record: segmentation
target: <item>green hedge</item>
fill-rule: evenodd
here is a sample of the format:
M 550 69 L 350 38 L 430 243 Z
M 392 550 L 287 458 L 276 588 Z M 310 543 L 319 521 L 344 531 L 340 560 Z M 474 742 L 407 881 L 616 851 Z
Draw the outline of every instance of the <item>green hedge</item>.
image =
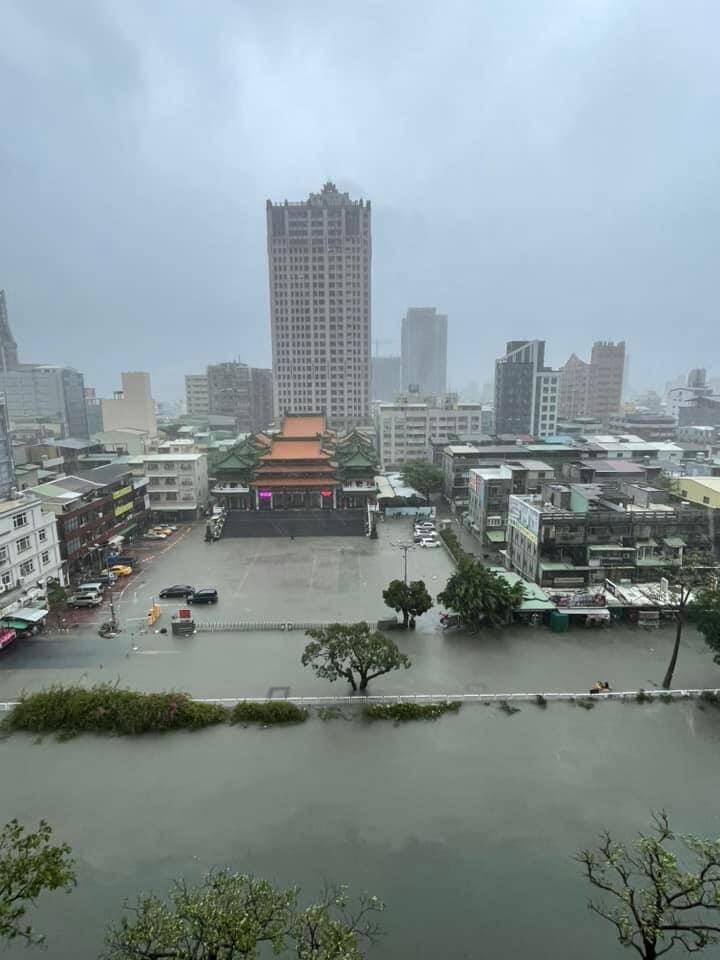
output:
M 141 693 L 118 688 L 110 684 L 102 684 L 90 688 L 54 686 L 46 690 L 24 696 L 3 721 L 5 731 L 26 731 L 36 733 L 56 732 L 66 734 L 93 732 L 132 735 L 182 729 L 198 729 L 227 721 L 228 711 L 220 705 L 193 702 L 187 693 L 180 692 L 158 693 Z
M 246 723 L 283 724 L 304 722 L 308 716 L 308 712 L 293 703 L 286 701 L 252 702 L 242 701 L 233 708 L 230 716 L 232 724 Z
M 460 709 L 461 701 L 452 701 L 450 702 L 423 704 L 404 702 L 393 704 L 374 704 L 364 707 L 364 715 L 368 718 L 374 720 L 391 720 L 402 722 L 420 719 L 436 719 L 446 713 L 451 712 L 457 713 Z
M 440 535 L 457 563 L 466 555 L 466 551 L 464 551 L 457 536 L 453 530 L 449 529 L 441 529 Z

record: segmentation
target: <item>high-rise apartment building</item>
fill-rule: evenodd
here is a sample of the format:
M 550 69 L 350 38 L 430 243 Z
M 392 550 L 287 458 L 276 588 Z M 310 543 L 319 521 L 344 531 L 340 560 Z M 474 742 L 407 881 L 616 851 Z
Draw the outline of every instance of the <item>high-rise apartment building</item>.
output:
M 319 193 L 311 194 L 305 202 L 267 203 L 267 228 L 275 414 L 278 420 L 283 413 L 325 413 L 331 426 L 343 429 L 369 421 L 371 370 L 371 202 L 351 200 L 349 194 L 339 192 L 334 184 L 327 182 Z
M 18 366 L 18 348 L 10 327 L 6 299 L 6 295 L 4 290 L 0 288 L 0 370 L 4 371 L 17 368 Z
M 495 370 L 495 434 L 529 435 L 542 437 L 555 435 L 558 415 L 558 390 L 559 372 L 544 366 L 545 342 L 537 340 L 507 342 L 506 355 L 496 361 Z
M 268 368 L 251 368 L 251 392 L 253 427 L 253 431 L 262 431 L 267 429 L 273 421 L 274 417 L 273 392 L 273 377 L 272 370 Z
M 0 500 L 8 499 L 16 485 L 15 469 L 5 407 L 0 403 Z
M 401 330 L 401 390 L 425 394 L 442 394 L 446 393 L 447 369 L 447 316 L 437 313 L 436 307 L 430 308 L 409 308 L 402 321 Z
M 401 390 L 401 358 L 397 356 L 372 356 L 372 401 L 392 402 Z
M 598 341 L 593 344 L 590 362 L 583 361 L 573 353 L 567 362 L 560 370 L 560 390 L 559 411 L 561 418 L 592 417 L 599 419 L 607 426 L 611 418 L 619 412 L 621 406 L 625 367 L 625 343 Z
M 150 374 L 145 372 L 122 372 L 121 376 L 122 390 L 115 393 L 112 399 L 101 399 L 101 406 L 104 431 L 127 428 L 141 429 L 151 437 L 157 437 L 157 425 L 154 401 L 152 397 Z
M 82 374 L 71 368 L 39 364 L 20 364 L 16 369 L 0 370 L 0 394 L 4 394 L 6 408 L 11 429 L 28 437 L 33 435 L 84 438 L 89 436 L 84 390 L 84 379 Z
M 185 377 L 186 411 L 189 416 L 198 417 L 206 417 L 209 412 L 208 374 L 187 374 Z

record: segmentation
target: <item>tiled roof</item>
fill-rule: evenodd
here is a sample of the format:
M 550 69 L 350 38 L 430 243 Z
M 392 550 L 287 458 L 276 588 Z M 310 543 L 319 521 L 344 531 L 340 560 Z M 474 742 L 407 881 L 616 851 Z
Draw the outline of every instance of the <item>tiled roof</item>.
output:
M 274 439 L 270 453 L 265 454 L 261 459 L 264 463 L 269 460 L 329 460 L 328 455 L 322 452 L 320 440 L 306 440 Z
M 312 438 L 324 433 L 326 429 L 326 423 L 324 415 L 311 415 L 307 416 L 291 415 L 286 415 L 283 421 L 282 434 L 284 437 L 307 438 Z

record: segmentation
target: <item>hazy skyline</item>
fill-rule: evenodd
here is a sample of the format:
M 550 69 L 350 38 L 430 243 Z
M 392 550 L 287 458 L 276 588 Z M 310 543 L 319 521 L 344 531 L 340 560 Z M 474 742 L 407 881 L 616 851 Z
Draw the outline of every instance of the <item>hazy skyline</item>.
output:
M 401 319 L 408 306 L 435 306 L 449 317 L 449 385 L 487 380 L 508 339 L 544 338 L 550 364 L 562 364 L 573 350 L 587 359 L 593 339 L 627 340 L 633 385 L 657 384 L 699 365 L 717 376 L 720 213 L 718 182 L 720 73 L 715 49 L 720 7 L 709 1 L 670 5 L 628 1 L 365 4 L 357 16 L 338 3 L 215 2 L 208 17 L 195 3 L 116 0 L 33 4 L 10 0 L 0 14 L 0 99 L 3 121 L 0 167 L 3 187 L 0 274 L 21 359 L 73 364 L 105 396 L 118 387 L 120 370 L 149 370 L 158 399 L 182 397 L 184 374 L 235 356 L 255 365 L 270 365 L 270 332 L 265 235 L 265 200 L 302 199 L 328 179 L 373 205 L 373 335 L 383 352 L 398 351 Z

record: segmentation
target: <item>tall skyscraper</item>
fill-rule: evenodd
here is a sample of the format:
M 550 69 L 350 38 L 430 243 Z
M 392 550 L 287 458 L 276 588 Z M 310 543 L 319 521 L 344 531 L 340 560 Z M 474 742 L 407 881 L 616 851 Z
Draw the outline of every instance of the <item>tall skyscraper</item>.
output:
M 15 472 L 6 411 L 4 405 L 0 403 L 0 501 L 10 498 L 16 485 Z
M 372 399 L 376 401 L 393 402 L 401 389 L 401 358 L 397 356 L 373 356 L 372 361 Z
M 402 321 L 401 330 L 401 390 L 417 392 L 422 395 L 440 395 L 446 393 L 447 371 L 447 316 L 437 313 L 436 308 L 409 308 Z
M 593 417 L 608 425 L 611 417 L 619 412 L 621 407 L 625 367 L 625 341 L 616 344 L 608 341 L 596 341 L 593 346 L 589 364 L 573 353 L 567 362 L 560 370 L 560 390 L 559 413 L 562 418 Z
M 203 374 L 185 374 L 185 381 L 186 403 L 186 411 L 189 416 L 198 417 L 207 417 L 209 410 L 209 386 L 207 373 Z
M 531 435 L 540 437 L 553 435 L 556 431 L 558 408 L 558 389 L 559 373 L 545 366 L 545 342 L 537 340 L 529 341 L 508 341 L 505 356 L 496 361 L 495 372 L 495 430 L 497 434 Z
M 6 299 L 6 295 L 4 290 L 0 288 L 0 370 L 5 371 L 18 368 L 18 348 L 10 327 Z
M 284 413 L 325 412 L 331 426 L 342 429 L 369 422 L 371 371 L 371 202 L 352 200 L 328 181 L 319 193 L 311 194 L 305 202 L 267 203 L 267 239 L 269 272 L 275 413 L 277 420 Z

